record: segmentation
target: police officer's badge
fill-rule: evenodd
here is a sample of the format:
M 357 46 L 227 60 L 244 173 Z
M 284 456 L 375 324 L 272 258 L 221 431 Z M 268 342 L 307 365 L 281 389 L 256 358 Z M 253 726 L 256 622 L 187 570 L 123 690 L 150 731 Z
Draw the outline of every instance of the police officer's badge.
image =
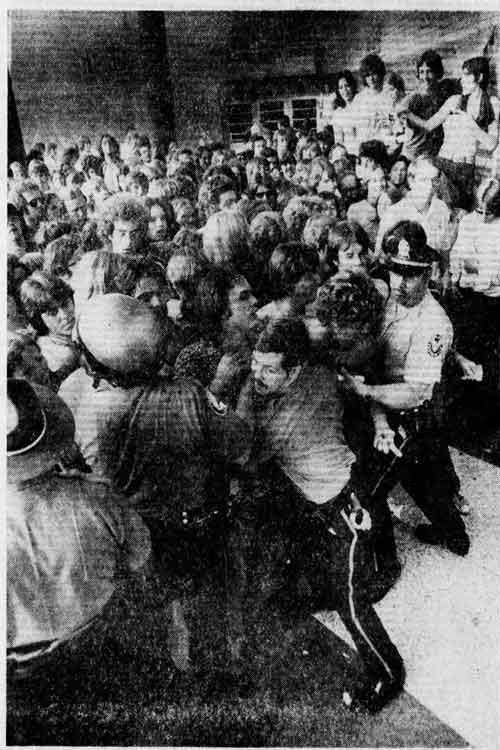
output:
M 444 346 L 442 339 L 443 338 L 441 334 L 436 334 L 428 343 L 427 347 L 428 353 L 431 357 L 436 357 L 440 356 L 443 350 Z

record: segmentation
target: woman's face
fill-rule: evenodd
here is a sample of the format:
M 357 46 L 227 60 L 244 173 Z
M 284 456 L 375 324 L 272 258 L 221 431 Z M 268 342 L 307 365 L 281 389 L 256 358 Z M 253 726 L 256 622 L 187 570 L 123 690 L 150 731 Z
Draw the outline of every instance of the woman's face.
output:
M 158 205 L 153 205 L 150 210 L 150 217 L 148 225 L 148 236 L 153 241 L 162 241 L 167 238 L 168 228 L 168 224 L 165 213 L 162 207 Z
M 387 88 L 388 95 L 392 105 L 394 105 L 402 98 L 402 94 L 401 93 L 398 89 L 391 85 L 390 84 Z
M 390 171 L 390 181 L 394 186 L 399 187 L 405 184 L 407 177 L 407 164 L 403 161 L 396 161 Z
M 473 73 L 469 72 L 465 67 L 462 70 L 461 81 L 461 85 L 463 94 L 467 96 L 479 89 L 479 83 L 476 79 Z
M 367 73 L 365 77 L 365 83 L 366 87 L 370 89 L 375 91 L 379 91 L 382 87 L 383 83 L 383 77 L 372 71 Z
M 74 304 L 72 299 L 68 299 L 62 303 L 53 311 L 48 311 L 40 315 L 50 334 L 70 337 L 73 329 L 75 320 L 75 313 Z
M 343 100 L 348 103 L 353 100 L 354 95 L 354 91 L 352 87 L 346 78 L 340 78 L 338 85 L 338 91 Z

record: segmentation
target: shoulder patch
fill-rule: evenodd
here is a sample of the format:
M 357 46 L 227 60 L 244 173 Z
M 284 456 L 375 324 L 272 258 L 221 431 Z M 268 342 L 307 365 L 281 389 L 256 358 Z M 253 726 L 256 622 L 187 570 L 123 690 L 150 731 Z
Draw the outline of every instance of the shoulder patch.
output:
M 437 334 L 428 342 L 427 347 L 428 354 L 432 357 L 438 357 L 442 354 L 444 346 L 443 337 L 441 334 Z

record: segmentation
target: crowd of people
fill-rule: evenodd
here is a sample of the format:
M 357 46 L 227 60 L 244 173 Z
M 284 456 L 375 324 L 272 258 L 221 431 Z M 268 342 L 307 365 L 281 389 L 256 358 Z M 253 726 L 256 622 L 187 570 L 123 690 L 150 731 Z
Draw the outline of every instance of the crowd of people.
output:
M 306 121 L 296 130 L 284 115 L 272 131 L 255 121 L 245 143 L 232 148 L 203 136 L 195 148 L 128 131 L 122 143 L 106 132 L 96 144 L 83 134 L 73 146 L 37 142 L 22 163 L 8 165 L 8 371 L 7 630 L 9 678 L 21 679 L 85 636 L 101 617 L 124 579 L 155 580 L 165 603 L 165 640 L 178 670 L 194 671 L 183 601 L 192 589 L 223 570 L 232 666 L 244 663 L 250 627 L 272 607 L 288 618 L 325 609 L 337 609 L 363 660 L 364 676 L 343 692 L 346 705 L 377 711 L 403 688 L 404 662 L 372 606 L 397 584 L 401 571 L 390 506 L 390 490 L 400 481 L 429 521 L 414 528 L 421 543 L 442 545 L 455 555 L 466 556 L 470 543 L 463 516 L 471 511 L 471 501 L 462 495 L 446 440 L 446 421 L 457 383 L 466 381 L 480 399 L 499 405 L 500 259 L 500 182 L 494 169 L 480 171 L 478 154 L 492 154 L 498 146 L 499 104 L 489 92 L 488 60 L 477 57 L 464 62 L 460 83 L 445 80 L 441 55 L 428 49 L 417 62 L 418 91 L 406 96 L 404 80 L 373 54 L 362 60 L 359 85 L 352 71 L 341 71 L 324 127 L 319 133 Z

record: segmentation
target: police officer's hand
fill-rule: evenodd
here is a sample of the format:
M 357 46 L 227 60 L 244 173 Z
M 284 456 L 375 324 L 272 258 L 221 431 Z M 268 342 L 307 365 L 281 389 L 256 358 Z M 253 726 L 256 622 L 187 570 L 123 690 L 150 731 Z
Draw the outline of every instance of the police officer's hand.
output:
M 344 390 L 355 394 L 362 398 L 366 398 L 369 394 L 369 387 L 365 384 L 363 376 L 356 375 L 352 375 L 345 367 L 341 367 L 338 376 L 338 380 L 343 384 Z
M 402 457 L 402 453 L 396 445 L 394 440 L 396 435 L 395 431 L 391 429 L 388 423 L 384 425 L 380 424 L 375 427 L 375 433 L 373 445 L 378 450 L 386 454 L 392 453 L 398 457 Z

